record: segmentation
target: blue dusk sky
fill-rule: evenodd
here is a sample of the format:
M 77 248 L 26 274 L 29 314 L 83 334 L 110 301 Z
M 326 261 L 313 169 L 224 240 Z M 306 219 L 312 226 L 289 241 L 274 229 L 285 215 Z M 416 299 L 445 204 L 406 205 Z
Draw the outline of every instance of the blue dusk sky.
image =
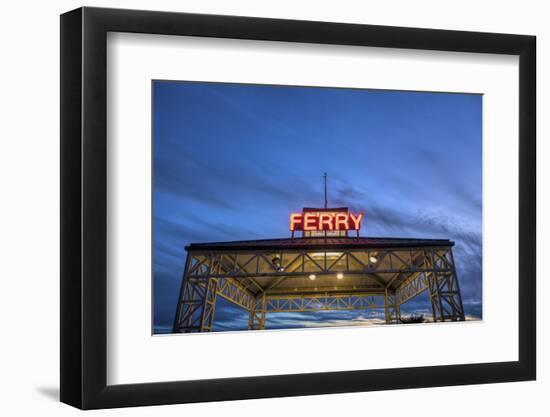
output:
M 361 236 L 433 238 L 447 238 L 455 241 L 454 252 L 466 315 L 481 318 L 482 284 L 482 95 L 211 83 L 153 81 L 153 145 L 154 149 L 153 204 L 153 238 L 154 332 L 163 333 L 171 331 L 186 255 L 185 246 L 192 243 L 289 237 L 288 215 L 305 207 L 323 207 L 323 172 L 328 173 L 328 202 L 331 207 L 345 206 L 365 213 Z M 292 328 L 324 325 L 359 324 L 381 317 L 382 311 L 354 312 L 279 313 L 268 316 L 267 328 Z M 245 330 L 249 313 L 220 299 L 216 308 L 215 330 Z M 429 314 L 431 309 L 426 295 L 405 304 L 405 312 Z

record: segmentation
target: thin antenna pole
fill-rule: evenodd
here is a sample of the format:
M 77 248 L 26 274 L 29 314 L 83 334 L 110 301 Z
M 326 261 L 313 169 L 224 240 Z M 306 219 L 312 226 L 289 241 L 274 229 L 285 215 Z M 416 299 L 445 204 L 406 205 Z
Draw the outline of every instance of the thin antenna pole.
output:
M 327 173 L 324 173 L 324 207 L 325 209 L 328 208 L 327 193 Z

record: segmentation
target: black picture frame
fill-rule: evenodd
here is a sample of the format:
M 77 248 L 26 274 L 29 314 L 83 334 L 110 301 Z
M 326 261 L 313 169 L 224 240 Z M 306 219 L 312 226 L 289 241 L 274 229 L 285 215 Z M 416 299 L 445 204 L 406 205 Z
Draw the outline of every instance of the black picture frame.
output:
M 351 392 L 534 380 L 536 376 L 536 146 L 535 138 L 536 78 L 536 38 L 532 36 L 273 19 L 97 8 L 84 7 L 61 15 L 61 355 L 61 401 L 82 409 L 105 408 Z M 507 362 L 317 373 L 107 386 L 106 300 L 107 188 L 106 38 L 108 32 L 121 32 L 329 44 L 517 55 L 519 61 L 519 361 Z

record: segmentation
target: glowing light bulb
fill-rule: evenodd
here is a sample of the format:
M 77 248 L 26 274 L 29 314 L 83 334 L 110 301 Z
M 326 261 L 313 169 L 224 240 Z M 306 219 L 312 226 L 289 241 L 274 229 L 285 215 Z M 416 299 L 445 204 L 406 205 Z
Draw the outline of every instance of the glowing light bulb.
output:
M 314 274 L 310 274 L 309 277 L 309 279 L 313 281 L 314 280 L 316 279 L 316 275 Z
M 340 280 L 344 278 L 344 274 L 342 273 L 337 273 L 336 277 L 337 277 L 338 280 Z
M 375 263 L 378 261 L 377 257 L 373 255 L 372 254 L 369 258 L 370 262 Z

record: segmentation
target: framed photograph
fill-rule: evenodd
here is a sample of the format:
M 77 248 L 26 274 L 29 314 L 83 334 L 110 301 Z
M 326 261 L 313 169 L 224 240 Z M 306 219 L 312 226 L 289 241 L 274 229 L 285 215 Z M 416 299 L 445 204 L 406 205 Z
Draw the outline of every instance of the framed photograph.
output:
M 81 8 L 61 15 L 61 402 L 86 409 L 534 380 L 536 375 L 535 37 L 531 36 L 241 17 L 94 8 Z

